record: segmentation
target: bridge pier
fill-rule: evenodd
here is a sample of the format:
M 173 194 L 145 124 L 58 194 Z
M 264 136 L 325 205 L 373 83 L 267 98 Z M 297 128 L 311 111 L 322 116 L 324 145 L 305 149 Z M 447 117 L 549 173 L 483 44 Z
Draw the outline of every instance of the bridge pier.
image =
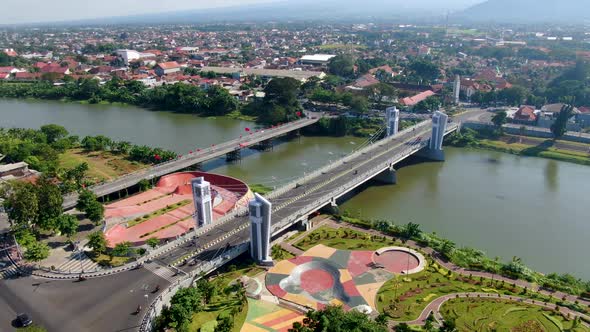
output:
M 235 150 L 230 152 L 226 154 L 226 161 L 229 162 L 233 162 L 241 160 L 241 150 L 237 149 Z
M 339 214 L 339 208 L 338 206 L 335 198 L 332 198 L 329 204 L 322 208 L 321 210 L 323 210 L 328 214 Z
M 273 144 L 272 139 L 268 139 L 260 142 L 252 147 L 255 149 L 261 151 L 271 151 L 273 148 Z
M 431 160 L 438 161 L 445 161 L 444 153 L 442 147 L 448 119 L 448 115 L 447 114 L 437 111 L 433 113 L 432 122 L 432 135 L 429 141 L 428 146 L 418 152 L 417 155 Z
M 392 165 L 390 167 L 382 172 L 376 176 L 374 178 L 375 181 L 380 182 L 386 184 L 395 184 L 397 183 L 397 179 L 396 170 L 394 169 Z

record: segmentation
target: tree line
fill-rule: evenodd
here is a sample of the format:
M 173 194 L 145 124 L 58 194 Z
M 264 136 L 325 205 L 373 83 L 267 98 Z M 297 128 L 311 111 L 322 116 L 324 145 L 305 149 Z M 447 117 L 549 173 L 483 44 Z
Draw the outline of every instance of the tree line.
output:
M 218 86 L 212 86 L 205 90 L 195 85 L 180 83 L 149 88 L 139 81 L 129 80 L 124 80 L 116 76 L 102 86 L 98 80 L 85 78 L 75 80 L 69 76 L 65 76 L 63 85 L 55 85 L 49 81 L 44 81 L 28 84 L 14 84 L 6 83 L 0 84 L 0 97 L 15 98 L 32 98 L 56 100 L 64 99 L 68 100 L 85 101 L 90 103 L 111 102 L 117 102 L 146 107 L 166 110 L 204 115 L 224 115 L 235 111 L 238 107 L 238 101 L 223 88 Z

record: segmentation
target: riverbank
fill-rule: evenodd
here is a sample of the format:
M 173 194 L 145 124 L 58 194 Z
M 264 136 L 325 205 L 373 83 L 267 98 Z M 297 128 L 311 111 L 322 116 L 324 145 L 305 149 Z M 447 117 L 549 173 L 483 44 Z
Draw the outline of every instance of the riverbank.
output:
M 455 133 L 445 140 L 445 144 L 452 146 L 491 150 L 515 155 L 544 158 L 573 163 L 584 165 L 590 165 L 590 144 L 567 141 L 504 134 L 498 135 L 484 131 L 475 131 L 470 129 L 466 129 L 461 133 Z

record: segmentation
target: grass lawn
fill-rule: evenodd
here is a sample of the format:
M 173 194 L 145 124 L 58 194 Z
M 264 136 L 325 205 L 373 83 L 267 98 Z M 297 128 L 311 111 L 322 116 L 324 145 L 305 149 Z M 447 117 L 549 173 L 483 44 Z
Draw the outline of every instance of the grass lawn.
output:
M 347 250 L 375 250 L 384 247 L 395 245 L 401 245 L 401 242 L 396 242 L 389 240 L 382 241 L 382 238 L 371 240 L 371 236 L 364 233 L 346 228 L 336 229 L 325 226 L 321 226 L 306 236 L 294 245 L 301 250 L 307 250 L 318 244 L 321 244 L 338 249 Z
M 294 255 L 289 252 L 278 245 L 274 245 L 271 249 L 271 257 L 276 261 L 287 260 L 295 257 Z
M 104 254 L 102 254 L 93 258 L 91 254 L 89 257 L 96 262 L 102 266 L 107 266 L 116 267 L 121 266 L 131 261 L 133 259 L 129 257 L 113 257 L 111 260 L 108 255 Z
M 515 302 L 489 299 L 479 299 L 472 298 L 468 299 L 454 299 L 447 302 L 441 307 L 441 312 L 445 318 L 450 318 L 455 320 L 458 331 L 480 331 L 484 332 L 499 331 L 512 331 L 517 332 L 540 331 L 550 332 L 569 331 L 581 332 L 589 330 L 579 325 L 576 327 L 574 322 L 565 318 L 561 315 L 550 310 Z
M 584 152 L 562 149 L 551 147 L 544 148 L 522 143 L 509 143 L 502 140 L 496 140 L 484 139 L 479 142 L 479 147 L 513 154 L 540 157 L 562 161 L 588 165 L 590 165 L 590 155 Z M 538 139 L 539 145 L 548 140 Z M 589 146 L 580 143 L 573 143 L 573 145 Z M 527 141 L 532 138 L 527 137 Z M 572 144 L 571 142 L 567 142 L 567 144 Z
M 88 164 L 89 168 L 87 176 L 90 180 L 95 181 L 109 180 L 117 177 L 140 169 L 146 167 L 145 165 L 125 159 L 125 156 L 113 154 L 109 152 L 93 152 L 89 153 L 85 152 L 80 149 L 72 149 L 67 151 L 59 156 L 59 166 L 63 168 L 73 168 L 84 162 Z
M 252 184 L 248 186 L 250 188 L 252 192 L 258 193 L 262 195 L 265 195 L 273 191 L 273 188 L 260 184 Z
M 222 313 L 231 313 L 232 309 L 240 306 L 241 300 L 232 283 L 241 276 L 253 276 L 263 272 L 261 268 L 254 266 L 250 266 L 246 264 L 242 264 L 239 266 L 233 265 L 225 266 L 218 276 L 209 281 L 217 290 L 210 302 L 203 311 L 194 314 L 189 329 L 192 332 L 197 332 L 205 324 L 210 324 Z M 247 300 L 240 312 L 234 316 L 234 326 L 231 332 L 239 332 L 246 319 L 248 311 Z

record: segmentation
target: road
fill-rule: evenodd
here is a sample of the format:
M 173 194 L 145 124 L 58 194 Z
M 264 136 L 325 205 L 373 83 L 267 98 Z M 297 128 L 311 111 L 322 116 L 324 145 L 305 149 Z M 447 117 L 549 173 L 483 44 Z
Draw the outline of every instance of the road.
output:
M 234 139 L 193 152 L 170 161 L 153 166 L 149 168 L 125 175 L 110 181 L 87 188 L 100 197 L 128 188 L 138 183 L 144 179 L 152 179 L 184 169 L 193 165 L 226 155 L 228 153 L 248 147 L 273 138 L 308 126 L 318 121 L 318 118 L 305 118 L 272 128 L 253 132 L 240 138 Z M 72 208 L 77 204 L 78 195 L 74 193 L 64 197 L 63 208 L 68 209 Z
M 210 230 L 199 238 L 195 246 L 179 247 L 149 264 L 152 269 L 145 266 L 139 269 L 110 276 L 81 282 L 44 280 L 28 277 L 9 280 L 0 280 L 0 308 L 6 308 L 2 314 L 9 316 L 17 312 L 29 312 L 33 319 L 51 331 L 61 332 L 126 331 L 136 330 L 142 315 L 131 314 L 139 304 L 147 304 L 150 297 L 157 296 L 149 293 L 157 284 L 164 290 L 173 277 L 163 278 L 153 273 L 153 266 L 159 264 L 163 269 L 195 249 L 208 243 L 216 243 L 195 257 L 197 262 L 208 260 L 223 253 L 225 249 L 249 241 L 248 217 L 237 217 Z M 396 136 L 393 140 L 385 143 L 381 141 L 372 145 L 369 153 L 358 155 L 347 163 L 340 162 L 330 170 L 271 200 L 273 204 L 273 224 L 277 224 L 304 208 L 319 208 L 318 204 L 330 199 L 329 194 L 352 180 L 362 183 L 367 179 L 359 179 L 353 175 L 371 171 L 377 165 L 385 164 L 394 156 L 415 147 L 419 142 L 416 137 L 428 138 L 431 130 L 429 124 L 421 129 Z M 186 263 L 181 269 L 188 271 L 196 267 Z M 237 233 L 223 241 L 217 240 L 232 232 Z M 148 293 L 148 300 L 144 297 Z

